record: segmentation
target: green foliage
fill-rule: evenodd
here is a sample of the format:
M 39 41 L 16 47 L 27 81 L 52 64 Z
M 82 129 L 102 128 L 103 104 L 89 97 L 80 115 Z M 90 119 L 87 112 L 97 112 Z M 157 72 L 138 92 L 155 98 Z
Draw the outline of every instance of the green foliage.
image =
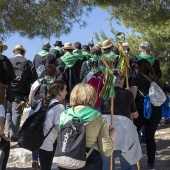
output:
M 0 39 L 4 39 L 12 34 L 17 33 L 21 36 L 32 38 L 36 37 L 45 38 L 49 38 L 53 36 L 59 37 L 63 34 L 69 34 L 73 27 L 75 23 L 82 27 L 86 26 L 86 24 L 82 19 L 82 15 L 87 15 L 92 9 L 93 3 L 86 3 L 88 2 L 81 3 L 76 0 L 0 0 Z

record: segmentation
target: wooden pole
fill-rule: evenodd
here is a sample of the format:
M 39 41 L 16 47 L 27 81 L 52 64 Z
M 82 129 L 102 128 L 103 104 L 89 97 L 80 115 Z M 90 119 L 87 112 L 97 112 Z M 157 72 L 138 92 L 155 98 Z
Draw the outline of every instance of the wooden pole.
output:
M 111 100 L 111 126 L 110 124 L 111 128 L 114 128 L 114 122 L 113 118 L 114 112 L 114 97 L 112 97 Z M 111 154 L 110 159 L 110 170 L 112 170 L 113 160 L 113 154 Z
M 114 122 L 113 118 L 114 112 L 114 97 L 111 97 L 111 123 L 110 128 L 114 128 Z M 112 170 L 113 160 L 113 154 L 111 154 L 110 159 L 110 168 L 108 169 Z M 100 58 L 100 59 L 105 66 L 105 67 L 109 68 L 108 64 L 107 63 L 104 59 Z M 110 71 L 109 74 L 113 74 L 113 71 Z

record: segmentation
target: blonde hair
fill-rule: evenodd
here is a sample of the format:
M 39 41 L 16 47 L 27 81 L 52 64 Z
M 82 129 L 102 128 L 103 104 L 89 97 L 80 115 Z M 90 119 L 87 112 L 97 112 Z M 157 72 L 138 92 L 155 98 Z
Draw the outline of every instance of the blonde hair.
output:
M 76 85 L 71 92 L 70 99 L 70 105 L 73 106 L 81 105 L 93 107 L 97 99 L 97 94 L 95 90 L 91 85 L 84 83 L 80 83 Z

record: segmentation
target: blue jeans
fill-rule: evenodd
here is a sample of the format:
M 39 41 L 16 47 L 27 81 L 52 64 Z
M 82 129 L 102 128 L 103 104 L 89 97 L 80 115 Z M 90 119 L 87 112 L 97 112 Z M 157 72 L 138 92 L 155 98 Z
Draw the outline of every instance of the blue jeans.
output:
M 32 152 L 32 162 L 38 162 L 39 155 L 39 151 L 37 150 L 36 150 Z M 34 114 L 35 110 L 33 110 L 31 109 L 29 113 L 29 116 L 33 114 Z
M 122 152 L 119 150 L 115 150 L 113 153 L 113 160 L 112 169 L 115 170 L 116 170 L 115 163 L 115 158 L 118 157 L 119 157 L 120 162 L 121 166 L 121 170 L 134 170 L 134 165 L 130 165 L 126 160 L 121 154 Z M 100 156 L 102 156 L 103 164 L 103 170 L 109 170 L 110 166 L 110 157 L 106 157 L 102 155 Z

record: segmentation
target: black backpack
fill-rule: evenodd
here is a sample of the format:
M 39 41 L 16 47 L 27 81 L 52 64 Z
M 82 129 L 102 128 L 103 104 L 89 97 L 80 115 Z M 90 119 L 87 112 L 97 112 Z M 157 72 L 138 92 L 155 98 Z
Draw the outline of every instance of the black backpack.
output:
M 27 93 L 30 87 L 30 83 L 28 81 L 29 75 L 31 72 L 31 70 L 28 60 L 27 60 L 20 62 L 14 59 L 12 60 L 11 61 L 11 62 L 13 66 L 16 77 L 11 83 L 12 90 L 15 91 L 22 93 Z
M 74 119 L 78 119 L 74 117 L 72 121 L 67 123 L 61 128 L 57 138 L 57 146 L 55 151 L 55 155 L 53 159 L 53 163 L 60 167 L 68 169 L 78 169 L 84 167 L 86 163 L 86 160 L 93 150 L 97 143 L 95 142 L 87 153 L 86 152 L 86 132 L 85 125 L 78 120 L 79 121 L 75 121 Z
M 6 61 L 6 57 L 2 55 L 0 55 L 0 83 L 4 83 L 3 84 L 8 82 L 6 82 L 7 78 L 7 67 L 5 59 Z
M 31 101 L 31 102 L 30 106 L 31 104 L 31 109 L 34 110 L 35 110 L 39 103 L 44 100 L 46 96 L 49 89 L 50 85 L 44 82 L 42 84 L 39 80 L 40 85 L 36 87 L 36 88 L 33 93 Z
M 48 111 L 52 108 L 58 104 L 59 104 L 59 102 L 55 102 L 46 109 L 47 108 L 40 107 L 40 109 L 36 112 L 28 117 L 22 126 L 19 132 L 18 139 L 18 143 L 20 147 L 27 149 L 31 151 L 34 151 L 38 149 L 42 146 L 43 142 L 48 135 L 50 133 L 54 126 L 54 124 L 51 128 L 47 134 L 47 135 L 44 135 L 43 129 L 46 116 L 47 111 Z

